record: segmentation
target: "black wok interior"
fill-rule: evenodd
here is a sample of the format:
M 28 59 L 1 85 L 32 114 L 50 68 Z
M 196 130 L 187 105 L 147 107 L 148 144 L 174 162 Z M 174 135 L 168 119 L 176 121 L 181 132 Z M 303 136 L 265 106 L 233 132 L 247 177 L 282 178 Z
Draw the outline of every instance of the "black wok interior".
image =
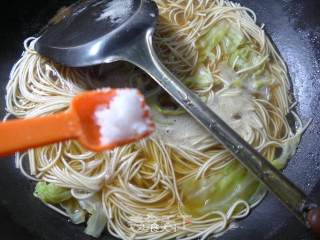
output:
M 297 153 L 290 162 L 284 173 L 286 175 L 313 198 L 320 201 L 320 90 L 320 0 L 240 0 L 241 3 L 253 9 L 257 14 L 259 23 L 265 23 L 266 30 L 273 40 L 287 63 L 293 84 L 295 98 L 298 102 L 297 111 L 304 121 L 313 120 L 303 137 Z M 77 226 L 69 223 L 67 219 L 59 215 L 46 207 L 32 195 L 33 189 L 33 183 L 25 179 L 14 166 L 13 156 L 0 159 L 0 239 L 55 240 L 83 240 L 92 239 L 83 233 L 83 225 Z M 5 93 L 5 88 L 12 65 L 20 56 L 23 48 L 22 43 L 24 39 L 37 33 L 47 22 L 57 9 L 73 2 L 72 0 L 30 0 L 26 1 L 10 0 L 5 0 L 1 2 L 0 42 L 0 117 L 4 117 L 5 109 L 4 99 Z M 242 221 L 238 222 L 240 228 L 230 231 L 219 239 L 315 239 L 270 193 L 259 207 L 254 209 L 249 217 Z M 114 239 L 105 234 L 101 239 Z

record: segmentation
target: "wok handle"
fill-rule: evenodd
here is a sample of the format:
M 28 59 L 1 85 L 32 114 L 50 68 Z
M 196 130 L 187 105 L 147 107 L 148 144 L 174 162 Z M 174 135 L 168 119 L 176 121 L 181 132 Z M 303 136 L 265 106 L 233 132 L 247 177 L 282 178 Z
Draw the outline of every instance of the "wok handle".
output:
M 307 214 L 307 220 L 313 233 L 320 237 L 320 208 L 318 207 L 317 207 L 309 210 Z

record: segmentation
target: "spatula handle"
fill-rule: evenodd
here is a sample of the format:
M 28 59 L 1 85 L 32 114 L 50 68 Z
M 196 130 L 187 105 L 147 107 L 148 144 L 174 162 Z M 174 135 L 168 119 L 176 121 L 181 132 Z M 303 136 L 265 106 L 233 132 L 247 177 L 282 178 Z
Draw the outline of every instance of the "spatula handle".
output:
M 8 155 L 18 151 L 22 151 L 29 148 L 33 148 L 59 141 L 61 141 L 73 138 L 77 136 L 80 129 L 79 124 L 77 120 L 77 116 L 71 112 L 67 111 L 69 112 L 65 112 L 37 118 L 16 120 L 10 120 L 6 122 L 0 123 L 0 156 Z
M 287 178 L 276 169 L 258 152 L 253 148 L 244 140 L 202 101 L 180 81 L 171 73 L 165 68 L 158 58 L 152 47 L 152 32 L 150 29 L 146 34 L 130 43 L 130 49 L 124 49 L 122 55 L 124 59 L 138 66 L 144 70 L 157 81 L 160 86 L 165 90 L 192 116 L 214 137 L 222 144 L 253 174 L 304 224 L 309 227 L 306 217 L 306 210 L 312 205 L 318 206 L 308 196 L 297 187 Z
M 320 208 L 316 208 L 318 207 L 314 208 L 313 208 L 308 211 L 307 218 L 308 222 L 313 233 L 317 235 L 317 237 L 320 237 Z

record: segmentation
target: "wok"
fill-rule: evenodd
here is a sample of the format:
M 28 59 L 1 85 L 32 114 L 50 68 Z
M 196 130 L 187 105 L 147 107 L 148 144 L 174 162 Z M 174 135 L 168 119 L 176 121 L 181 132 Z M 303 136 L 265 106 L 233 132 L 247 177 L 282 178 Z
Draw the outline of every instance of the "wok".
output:
M 316 200 L 320 200 L 320 151 L 319 147 L 320 139 L 320 77 L 320 2 L 316 0 L 240 0 L 238 1 L 256 12 L 259 24 L 265 23 L 266 30 L 273 40 L 288 65 L 289 71 L 293 84 L 294 96 L 298 103 L 296 110 L 304 121 L 313 120 L 303 137 L 296 154 L 291 160 L 284 173 L 302 189 Z M 34 184 L 26 179 L 15 169 L 13 157 L 0 159 L 0 233 L 1 239 L 54 240 L 69 240 L 73 239 L 82 240 L 93 239 L 83 233 L 83 226 L 74 225 L 64 218 L 46 207 L 32 195 Z M 4 102 L 5 88 L 11 67 L 20 56 L 23 49 L 22 43 L 25 38 L 34 35 L 41 29 L 60 7 L 67 5 L 75 1 L 69 0 L 49 0 L 45 1 L 37 0 L 20 1 L 16 0 L 6 0 L 1 2 L 0 41 L 0 117 L 4 116 L 5 110 Z M 314 239 L 314 236 L 297 221 L 273 196 L 268 195 L 262 203 L 254 209 L 248 218 L 238 222 L 239 228 L 230 231 L 219 239 L 225 240 L 232 239 Z M 113 239 L 108 235 L 104 235 L 100 239 Z

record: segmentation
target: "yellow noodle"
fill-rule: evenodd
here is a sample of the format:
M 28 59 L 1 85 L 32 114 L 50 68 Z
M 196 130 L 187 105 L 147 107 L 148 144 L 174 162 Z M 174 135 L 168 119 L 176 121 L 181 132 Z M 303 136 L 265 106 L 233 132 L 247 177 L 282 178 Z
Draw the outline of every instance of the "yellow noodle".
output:
M 97 193 L 101 196 L 103 208 L 108 219 L 107 228 L 110 234 L 123 239 L 171 239 L 175 237 L 183 239 L 205 238 L 211 234 L 218 235 L 227 230 L 233 220 L 245 217 L 249 214 L 250 208 L 258 204 L 263 196 L 250 205 L 241 199 L 229 206 L 227 211 L 213 211 L 201 216 L 192 216 L 192 223 L 185 226 L 184 218 L 187 214 L 185 210 L 181 186 L 191 178 L 200 179 L 213 175 L 229 166 L 235 160 L 224 148 L 210 137 L 205 137 L 190 139 L 189 145 L 174 144 L 163 140 L 159 131 L 149 138 L 105 153 L 95 153 L 89 152 L 76 142 L 70 141 L 32 150 L 17 156 L 17 166 L 23 174 L 33 180 L 50 182 L 70 189 L 74 198 L 79 200 L 88 198 Z M 247 39 L 255 46 L 255 50 L 264 58 L 255 65 L 238 71 L 239 76 L 266 63 L 266 67 L 272 74 L 272 80 L 278 87 L 273 88 L 267 99 L 258 97 L 249 99 L 253 104 L 256 117 L 263 126 L 259 129 L 250 127 L 244 138 L 271 161 L 275 158 L 276 149 L 295 135 L 289 126 L 286 116 L 289 111 L 291 102 L 288 96 L 290 85 L 285 64 L 265 34 L 263 29 L 255 24 L 256 16 L 252 10 L 226 0 L 155 0 L 159 7 L 160 17 L 154 38 L 154 43 L 157 52 L 166 66 L 184 81 L 195 73 L 199 64 L 199 52 L 197 41 L 219 23 L 226 22 L 240 30 Z M 92 77 L 89 69 L 75 69 L 64 67 L 38 55 L 34 50 L 35 38 L 29 38 L 24 43 L 25 51 L 20 59 L 13 67 L 7 87 L 6 103 L 8 112 L 18 118 L 27 118 L 49 114 L 67 109 L 72 97 L 83 91 L 93 87 L 88 80 Z M 212 50 L 216 55 L 216 61 L 207 63 L 206 67 L 213 77 L 213 82 L 206 87 L 193 90 L 202 97 L 207 101 L 214 101 L 216 94 L 231 98 L 238 93 L 230 90 L 228 79 L 224 79 L 218 68 L 223 58 L 223 47 L 219 44 Z M 140 223 L 135 217 L 152 215 L 158 218 L 171 216 L 170 221 L 174 222 L 176 229 L 162 232 L 139 231 L 134 232 L 130 225 Z M 127 71 L 133 84 L 141 75 L 140 70 Z M 24 165 L 27 155 L 29 160 L 28 170 Z M 298 122 L 301 130 L 302 122 Z M 221 87 L 215 90 L 216 85 Z

